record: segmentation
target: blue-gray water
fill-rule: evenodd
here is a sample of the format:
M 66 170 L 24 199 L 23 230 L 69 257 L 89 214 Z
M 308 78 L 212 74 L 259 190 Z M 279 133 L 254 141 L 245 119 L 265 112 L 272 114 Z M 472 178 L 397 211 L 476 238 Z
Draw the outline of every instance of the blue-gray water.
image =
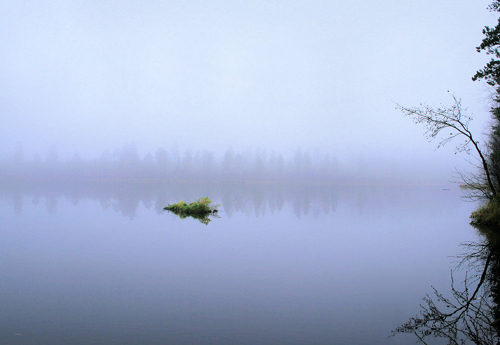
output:
M 453 256 L 460 253 L 459 243 L 476 238 L 475 232 L 468 224 L 468 215 L 477 205 L 460 200 L 458 186 L 383 186 L 373 187 L 238 185 L 179 185 L 114 182 L 86 184 L 45 182 L 41 183 L 10 183 L 0 187 L 0 344 L 414 344 L 413 336 L 400 335 L 387 339 L 392 329 L 416 314 L 422 297 L 431 291 L 431 285 L 442 290 L 449 289 Z M 161 210 L 165 205 L 182 200 L 191 201 L 205 195 L 222 204 L 220 217 L 205 225 L 193 219 L 182 219 Z

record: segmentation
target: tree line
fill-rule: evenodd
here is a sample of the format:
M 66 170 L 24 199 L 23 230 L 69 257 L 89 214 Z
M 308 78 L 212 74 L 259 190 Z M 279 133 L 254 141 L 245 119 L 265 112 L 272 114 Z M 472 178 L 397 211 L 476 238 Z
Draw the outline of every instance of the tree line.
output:
M 176 182 L 206 182 L 239 183 L 255 182 L 270 183 L 300 183 L 313 184 L 320 183 L 349 184 L 427 184 L 449 182 L 423 164 L 401 164 L 396 161 L 379 160 L 369 156 L 365 158 L 361 155 L 340 163 L 334 154 L 316 151 L 310 152 L 300 148 L 288 156 L 263 149 L 250 149 L 240 152 L 230 149 L 221 154 L 217 155 L 207 150 L 195 150 L 189 149 L 182 151 L 176 146 L 169 149 L 159 148 L 154 152 L 141 155 L 135 144 L 128 144 L 112 152 L 106 152 L 95 158 L 83 158 L 76 153 L 70 158 L 61 159 L 56 148 L 52 148 L 43 156 L 38 153 L 27 159 L 22 145 L 18 144 L 13 153 L 0 158 L 0 180 L 6 181 L 19 180 L 41 181 L 54 180 L 70 180 L 74 181 L 93 180 L 109 181 L 116 180 L 151 180 Z
M 98 158 L 85 160 L 76 153 L 72 158 L 64 160 L 60 159 L 55 148 L 50 149 L 43 159 L 38 153 L 30 160 L 25 159 L 23 147 L 19 144 L 12 155 L 0 162 L 0 176 L 4 179 L 55 180 L 161 180 L 176 181 L 203 181 L 246 182 L 250 181 L 275 182 L 310 182 L 319 181 L 326 182 L 339 181 L 340 175 L 337 158 L 329 154 L 315 154 L 299 149 L 290 157 L 284 158 L 282 154 L 270 153 L 263 149 L 248 150 L 240 153 L 229 148 L 220 158 L 208 150 L 200 151 L 187 150 L 182 153 L 176 146 L 169 150 L 160 147 L 153 153 L 147 153 L 141 157 L 135 144 L 129 144 L 111 153 L 104 153 Z

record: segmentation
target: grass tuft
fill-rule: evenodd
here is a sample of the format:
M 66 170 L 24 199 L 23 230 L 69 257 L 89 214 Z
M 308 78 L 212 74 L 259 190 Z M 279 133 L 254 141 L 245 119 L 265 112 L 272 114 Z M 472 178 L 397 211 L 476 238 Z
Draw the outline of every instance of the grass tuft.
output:
M 471 220 L 470 224 L 478 228 L 483 227 L 493 228 L 496 229 L 500 229 L 500 197 L 495 197 L 477 210 L 473 212 L 470 216 Z

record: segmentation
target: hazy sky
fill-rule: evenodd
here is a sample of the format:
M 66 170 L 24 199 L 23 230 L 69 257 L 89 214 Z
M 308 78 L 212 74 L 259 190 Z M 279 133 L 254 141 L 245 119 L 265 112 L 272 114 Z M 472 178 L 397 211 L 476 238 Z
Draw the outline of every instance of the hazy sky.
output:
M 478 133 L 485 130 L 488 117 L 487 91 L 483 84 L 471 82 L 471 76 L 490 59 L 474 50 L 483 37 L 481 30 L 486 25 L 495 25 L 496 16 L 485 9 L 491 1 L 441 0 L 257 1 L 146 1 L 142 0 L 98 1 L 39 1 L 8 0 L 0 2 L 0 115 L 1 119 L 0 154 L 12 153 L 17 142 L 22 142 L 27 152 L 39 150 L 43 153 L 54 144 L 62 152 L 96 155 L 134 141 L 142 152 L 177 144 L 182 148 L 207 149 L 217 152 L 230 148 L 261 147 L 283 152 L 301 147 L 308 149 L 316 148 L 342 156 L 374 153 L 392 157 L 432 154 L 435 146 L 426 142 L 421 129 L 394 108 L 394 102 L 408 105 L 450 103 L 449 90 L 459 96 L 476 116 L 475 127 Z

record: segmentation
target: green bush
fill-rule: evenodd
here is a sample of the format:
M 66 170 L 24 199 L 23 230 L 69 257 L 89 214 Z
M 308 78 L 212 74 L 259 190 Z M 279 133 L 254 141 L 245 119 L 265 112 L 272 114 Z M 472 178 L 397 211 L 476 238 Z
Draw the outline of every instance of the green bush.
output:
M 497 230 L 500 229 L 500 197 L 495 197 L 477 210 L 473 212 L 470 216 L 471 220 L 470 224 L 478 228 L 482 227 L 486 227 Z
M 191 217 L 197 219 L 202 223 L 207 224 L 211 221 L 210 216 L 216 216 L 218 212 L 218 207 L 221 205 L 211 205 L 211 200 L 207 197 L 201 198 L 196 201 L 189 204 L 183 201 L 178 202 L 178 203 L 166 206 L 164 209 L 172 212 L 177 215 L 182 219 L 187 217 Z

